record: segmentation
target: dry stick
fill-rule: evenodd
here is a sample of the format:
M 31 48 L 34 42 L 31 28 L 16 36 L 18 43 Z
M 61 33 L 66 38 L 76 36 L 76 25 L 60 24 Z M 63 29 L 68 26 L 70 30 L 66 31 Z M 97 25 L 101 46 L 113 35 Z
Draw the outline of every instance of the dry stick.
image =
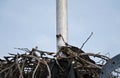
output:
M 36 50 L 36 52 L 41 53 L 45 53 L 49 55 L 55 54 L 55 52 L 51 52 L 39 50 Z
M 19 78 L 24 78 L 22 72 L 22 71 L 19 64 L 18 60 L 18 56 L 17 54 L 16 63 L 19 70 L 20 74 Z
M 56 57 L 55 60 L 55 61 L 61 70 L 64 71 L 60 64 L 59 63 Z
M 65 45 L 67 46 L 68 44 L 69 43 L 65 42 L 65 40 L 61 34 L 60 34 L 57 36 L 61 37 Z
M 34 71 L 33 70 L 32 78 L 34 78 L 35 73 L 39 66 L 39 61 L 38 61 L 37 65 Z
M 51 71 L 47 62 L 45 60 L 44 62 L 47 67 L 48 71 L 49 74 L 47 78 L 51 78 Z
M 82 45 L 80 49 L 82 49 L 86 42 L 90 39 L 93 34 L 93 33 L 92 31 L 90 35 Z
M 21 50 L 26 52 L 30 52 L 31 51 L 27 48 L 13 48 L 16 49 Z
M 24 69 L 26 58 L 25 58 L 22 65 L 21 69 L 24 70 Z

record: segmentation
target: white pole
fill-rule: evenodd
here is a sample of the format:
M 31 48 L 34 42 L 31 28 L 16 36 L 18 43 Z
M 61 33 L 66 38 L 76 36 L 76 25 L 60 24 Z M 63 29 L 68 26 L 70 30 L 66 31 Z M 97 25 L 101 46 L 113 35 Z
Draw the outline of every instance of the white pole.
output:
M 56 26 L 57 30 L 57 36 L 58 34 L 57 40 L 57 50 L 59 50 L 61 46 L 65 46 L 65 45 L 61 37 L 58 36 L 61 35 L 62 35 L 66 43 L 68 40 L 68 33 L 67 20 L 67 0 L 56 0 L 56 16 L 57 28 Z

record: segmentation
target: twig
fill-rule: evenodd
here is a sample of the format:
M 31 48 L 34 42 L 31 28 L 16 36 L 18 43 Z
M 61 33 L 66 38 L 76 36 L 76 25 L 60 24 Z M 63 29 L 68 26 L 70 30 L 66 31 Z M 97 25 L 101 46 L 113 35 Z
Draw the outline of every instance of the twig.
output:
M 13 48 L 16 49 L 21 50 L 26 52 L 30 52 L 31 51 L 27 48 Z
M 93 34 L 93 33 L 92 31 L 90 35 L 82 45 L 80 49 L 82 49 L 87 41 L 90 39 Z
M 55 52 L 51 52 L 39 50 L 36 50 L 37 52 L 44 55 L 46 52 L 47 55 L 51 55 L 55 54 Z

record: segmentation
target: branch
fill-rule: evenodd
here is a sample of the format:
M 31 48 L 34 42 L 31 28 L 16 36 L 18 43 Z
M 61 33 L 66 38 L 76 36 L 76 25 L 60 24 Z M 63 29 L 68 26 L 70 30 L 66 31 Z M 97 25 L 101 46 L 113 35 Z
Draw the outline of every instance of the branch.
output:
M 51 71 L 49 66 L 47 62 L 45 60 L 44 63 L 47 67 L 48 73 L 49 74 L 47 78 L 51 78 Z
M 32 77 L 33 78 L 34 78 L 37 68 L 38 70 L 39 64 L 39 60 L 37 64 L 37 65 L 33 72 Z
M 90 39 L 93 34 L 93 33 L 92 31 L 90 35 L 82 45 L 80 49 L 82 49 L 87 41 Z
M 57 38 L 61 37 L 65 45 L 68 46 L 69 45 L 65 40 L 61 34 L 56 35 Z
M 13 48 L 16 49 L 21 50 L 26 52 L 30 52 L 31 51 L 27 48 Z
M 19 71 L 20 75 L 19 78 L 25 78 L 23 76 L 23 72 L 18 61 L 18 54 L 16 57 L 16 61 L 17 67 Z

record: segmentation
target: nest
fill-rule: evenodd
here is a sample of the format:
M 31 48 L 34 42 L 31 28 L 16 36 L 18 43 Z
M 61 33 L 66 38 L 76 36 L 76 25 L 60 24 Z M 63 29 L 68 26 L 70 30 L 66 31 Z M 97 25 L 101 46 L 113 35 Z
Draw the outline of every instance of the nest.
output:
M 22 54 L 16 53 L 18 54 L 13 54 L 9 53 L 9 56 L 4 56 L 4 58 L 2 59 L 0 59 L 0 78 L 98 78 L 102 67 L 109 59 L 109 58 L 103 55 L 91 53 L 86 53 L 82 50 L 77 47 L 68 45 L 66 46 L 62 46 L 58 52 L 57 51 L 57 55 L 55 52 L 50 52 L 38 50 L 37 47 L 32 49 L 33 50 L 29 50 L 26 48 L 17 48 L 17 49 L 25 51 L 26 52 Z M 90 58 L 91 57 L 95 58 L 96 57 L 101 59 L 97 60 L 100 62 L 97 62 Z

